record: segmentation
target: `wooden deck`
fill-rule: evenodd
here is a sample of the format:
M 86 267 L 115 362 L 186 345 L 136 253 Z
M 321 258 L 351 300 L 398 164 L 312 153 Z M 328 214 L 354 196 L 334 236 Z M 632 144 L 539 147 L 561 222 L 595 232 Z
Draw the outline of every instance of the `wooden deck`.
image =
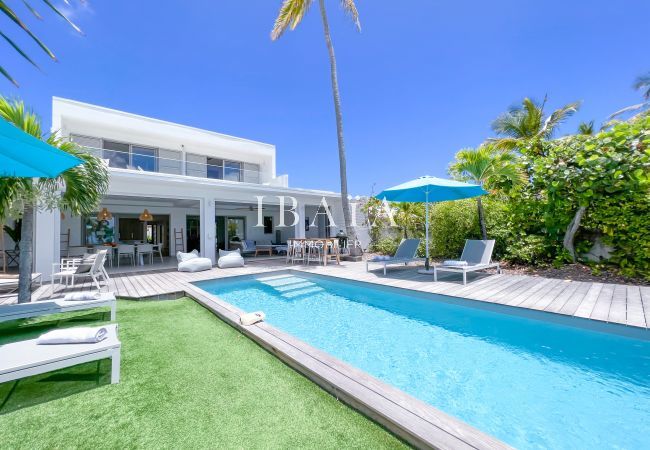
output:
M 261 262 L 251 262 L 244 268 L 222 270 L 218 269 L 192 274 L 166 269 L 155 271 L 112 274 L 108 289 L 116 292 L 118 297 L 134 299 L 160 299 L 175 298 L 187 295 L 332 394 L 373 419 L 418 448 L 480 449 L 506 449 L 510 447 L 494 438 L 395 388 L 346 363 L 335 358 L 264 322 L 246 328 L 238 323 L 241 310 L 192 285 L 196 281 L 244 275 L 269 273 L 288 268 L 281 260 L 268 260 Z M 341 265 L 288 267 L 295 270 L 423 292 L 471 299 L 490 304 L 508 305 L 516 311 L 524 308 L 547 312 L 567 319 L 572 316 L 630 326 L 624 329 L 646 334 L 650 318 L 650 287 L 579 282 L 524 276 L 471 274 L 467 285 L 463 287 L 458 274 L 445 274 L 440 282 L 434 283 L 431 276 L 419 274 L 413 267 L 394 268 L 384 277 L 381 271 L 366 273 L 365 263 L 342 263 Z M 34 292 L 34 300 L 44 300 L 51 296 L 51 286 L 47 285 Z M 71 290 L 55 284 L 53 297 L 58 297 Z M 93 288 L 86 282 L 73 290 L 88 290 Z
M 265 272 L 288 268 L 377 284 L 498 304 L 643 328 L 650 328 L 650 286 L 641 286 L 572 281 L 521 275 L 489 274 L 468 274 L 468 283 L 464 287 L 458 274 L 444 273 L 439 276 L 439 281 L 434 283 L 431 276 L 417 273 L 413 266 L 390 269 L 386 277 L 379 271 L 366 272 L 365 263 L 344 263 L 340 265 L 316 266 L 288 266 L 278 259 L 249 263 L 247 267 L 223 270 L 218 269 L 197 273 L 180 273 L 173 269 L 112 274 L 109 289 L 116 292 L 119 297 L 135 299 L 142 298 L 166 298 L 183 295 L 190 283 L 194 281 Z M 47 283 L 34 293 L 34 300 L 50 298 L 51 287 Z M 55 297 L 69 291 L 62 286 L 55 286 Z M 74 290 L 91 289 L 90 283 L 86 282 Z

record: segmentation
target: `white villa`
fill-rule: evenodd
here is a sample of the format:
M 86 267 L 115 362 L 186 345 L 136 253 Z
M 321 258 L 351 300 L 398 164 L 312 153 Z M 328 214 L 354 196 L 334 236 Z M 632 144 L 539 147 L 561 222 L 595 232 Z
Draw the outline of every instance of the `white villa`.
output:
M 324 197 L 336 225 L 342 228 L 343 223 L 340 197 L 338 193 L 289 187 L 289 176 L 276 174 L 276 147 L 272 145 L 62 98 L 54 97 L 52 108 L 52 131 L 70 139 L 107 161 L 110 171 L 110 188 L 97 213 L 84 217 L 73 216 L 61 211 L 39 211 L 35 220 L 34 269 L 47 279 L 55 262 L 75 248 L 114 242 L 142 241 L 146 238 L 161 247 L 168 265 L 176 251 L 196 249 L 215 262 L 218 249 L 230 249 L 234 242 L 246 239 L 269 241 L 280 244 L 293 237 L 327 237 L 338 233 L 320 206 Z M 291 196 L 297 200 L 296 212 L 301 219 L 294 225 L 294 215 L 285 211 L 292 206 Z M 263 226 L 258 225 L 258 196 L 263 196 Z M 285 226 L 280 219 L 280 203 L 284 195 Z M 145 223 L 140 218 L 145 209 L 153 216 Z M 104 211 L 107 220 L 101 220 L 100 211 Z

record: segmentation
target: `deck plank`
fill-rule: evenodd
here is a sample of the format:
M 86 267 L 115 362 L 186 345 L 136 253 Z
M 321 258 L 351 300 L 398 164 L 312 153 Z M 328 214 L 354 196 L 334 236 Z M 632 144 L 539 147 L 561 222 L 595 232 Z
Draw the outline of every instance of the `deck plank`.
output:
M 640 286 L 640 292 L 642 300 L 642 304 L 646 323 L 646 327 L 650 327 L 650 286 Z
M 614 293 L 614 285 L 604 284 L 597 299 L 592 312 L 590 318 L 603 321 L 607 321 Z
M 578 289 L 581 287 L 582 283 L 578 282 L 571 282 L 564 291 L 559 294 L 543 309 L 548 312 L 557 312 L 561 311 L 564 306 Z
M 610 307 L 608 318 L 607 320 L 610 322 L 625 324 L 627 323 L 627 309 L 626 304 L 627 290 L 626 286 L 622 285 L 615 285 L 612 300 Z
M 647 326 L 644 315 L 643 306 L 641 298 L 641 290 L 639 286 L 634 286 L 630 285 L 626 287 L 627 295 L 626 294 L 627 309 L 627 324 L 633 326 L 639 326 L 643 327 Z
M 592 283 L 586 282 L 580 282 L 578 287 L 571 295 L 566 302 L 559 311 L 552 311 L 554 312 L 558 312 L 562 314 L 569 315 L 574 315 L 581 304 L 585 298 L 588 292 L 592 285 Z

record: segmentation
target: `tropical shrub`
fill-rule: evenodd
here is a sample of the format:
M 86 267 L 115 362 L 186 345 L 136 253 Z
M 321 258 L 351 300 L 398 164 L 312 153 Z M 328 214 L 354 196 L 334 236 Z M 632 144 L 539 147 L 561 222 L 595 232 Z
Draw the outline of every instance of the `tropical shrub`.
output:
M 528 166 L 531 176 L 531 182 L 528 188 L 540 201 L 536 206 L 541 206 L 545 234 L 551 245 L 558 245 L 562 239 L 568 253 L 573 254 L 572 228 L 578 231 L 575 239 L 592 239 L 597 236 L 614 249 L 610 262 L 618 266 L 625 275 L 650 277 L 650 196 L 650 116 L 630 122 L 622 122 L 594 136 L 578 135 L 541 143 L 542 155 L 533 157 L 528 155 Z M 562 251 L 555 255 L 562 257 Z

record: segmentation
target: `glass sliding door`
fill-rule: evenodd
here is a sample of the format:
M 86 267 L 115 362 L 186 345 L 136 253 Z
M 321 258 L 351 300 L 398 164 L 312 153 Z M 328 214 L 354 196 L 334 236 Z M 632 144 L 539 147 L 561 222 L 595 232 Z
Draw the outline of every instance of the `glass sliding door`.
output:
M 246 239 L 245 228 L 246 230 L 245 217 L 227 217 L 227 224 L 228 242 L 237 242 L 242 241 Z

